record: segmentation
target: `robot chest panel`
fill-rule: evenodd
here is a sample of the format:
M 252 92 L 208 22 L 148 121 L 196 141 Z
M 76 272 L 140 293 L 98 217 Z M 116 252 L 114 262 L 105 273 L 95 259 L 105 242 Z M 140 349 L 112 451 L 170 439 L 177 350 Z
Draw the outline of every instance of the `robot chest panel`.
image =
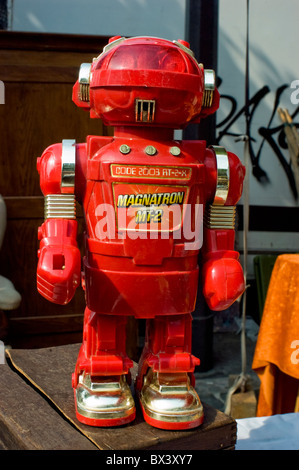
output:
M 182 229 L 184 220 L 188 219 L 191 224 L 197 209 L 203 203 L 201 191 L 200 176 L 200 167 L 196 166 L 139 165 L 111 163 L 102 166 L 102 177 L 99 181 L 89 180 L 90 190 L 89 203 L 87 209 L 87 220 L 94 238 L 100 239 L 127 234 L 138 234 L 151 232 L 170 235 Z

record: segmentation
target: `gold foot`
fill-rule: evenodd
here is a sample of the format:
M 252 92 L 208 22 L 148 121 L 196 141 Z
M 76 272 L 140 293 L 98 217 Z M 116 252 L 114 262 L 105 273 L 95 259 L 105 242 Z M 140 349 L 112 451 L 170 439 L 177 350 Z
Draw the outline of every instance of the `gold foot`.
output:
M 190 383 L 190 379 L 187 373 L 157 373 L 149 369 L 144 381 L 144 384 L 140 394 L 140 400 L 145 420 L 152 425 L 164 429 L 187 429 L 199 426 L 203 421 L 203 408 L 200 400 L 195 390 Z
M 75 397 L 77 417 L 83 423 L 96 426 L 114 426 L 128 423 L 135 418 L 135 404 L 129 387 L 124 376 L 92 377 L 84 372 L 79 377 L 79 381 L 75 391 Z

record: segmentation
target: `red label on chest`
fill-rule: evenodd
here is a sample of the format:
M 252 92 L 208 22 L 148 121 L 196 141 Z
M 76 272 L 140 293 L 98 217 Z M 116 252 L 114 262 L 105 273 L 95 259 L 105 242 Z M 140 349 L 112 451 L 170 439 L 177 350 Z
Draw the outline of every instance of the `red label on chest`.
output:
M 148 231 L 171 232 L 181 227 L 184 209 L 188 196 L 189 188 L 186 186 L 147 184 L 113 183 L 113 189 L 114 203 L 118 230 L 133 231 Z

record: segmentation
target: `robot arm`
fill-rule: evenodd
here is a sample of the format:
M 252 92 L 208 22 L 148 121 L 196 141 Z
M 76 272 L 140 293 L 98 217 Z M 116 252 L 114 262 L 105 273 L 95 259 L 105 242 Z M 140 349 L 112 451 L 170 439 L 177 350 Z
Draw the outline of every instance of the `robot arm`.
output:
M 76 242 L 77 228 L 74 188 L 75 184 L 75 170 L 76 148 L 75 141 L 65 140 L 60 144 L 56 144 L 48 148 L 38 160 L 37 166 L 40 176 L 40 185 L 45 198 L 45 220 L 38 231 L 38 237 L 40 241 L 40 248 L 38 252 L 37 281 L 37 287 L 40 294 L 54 303 L 61 304 L 67 304 L 73 297 L 76 289 L 80 283 L 81 271 L 81 256 Z
M 207 166 L 210 171 L 210 178 L 213 173 L 217 183 L 212 204 L 208 204 L 205 210 L 204 225 L 204 243 L 202 252 L 203 258 L 202 278 L 203 282 L 203 292 L 208 305 L 211 310 L 220 311 L 229 307 L 243 293 L 245 288 L 243 271 L 239 261 L 239 253 L 234 249 L 235 237 L 235 206 L 241 196 L 245 170 L 243 166 L 235 155 L 227 152 L 221 147 L 213 147 L 207 151 Z

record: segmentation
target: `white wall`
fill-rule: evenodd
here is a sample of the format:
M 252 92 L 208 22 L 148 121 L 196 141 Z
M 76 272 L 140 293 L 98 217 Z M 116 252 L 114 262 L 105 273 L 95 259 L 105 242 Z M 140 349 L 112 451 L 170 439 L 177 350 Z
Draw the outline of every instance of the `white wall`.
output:
M 185 0 L 9 0 L 13 2 L 13 12 L 11 20 L 11 29 L 17 31 L 24 31 L 81 34 L 112 36 L 119 35 L 127 36 L 137 35 L 144 35 L 162 37 L 169 39 L 178 39 L 184 37 L 185 25 Z
M 174 39 L 185 38 L 185 0 L 9 0 L 11 5 L 10 29 L 18 31 L 48 32 L 115 36 L 149 35 Z M 287 108 L 292 115 L 298 105 L 293 105 L 290 99 L 292 90 L 290 86 L 293 81 L 299 79 L 298 58 L 298 34 L 299 4 L 298 0 L 250 0 L 250 97 L 266 85 L 270 90 L 261 101 L 256 109 L 251 127 L 251 134 L 255 141 L 252 146 L 257 153 L 263 138 L 258 134 L 261 126 L 267 127 L 274 105 L 276 90 L 285 83 L 289 87 L 283 92 L 280 105 Z M 244 77 L 245 63 L 246 0 L 219 0 L 219 28 L 218 73 L 222 80 L 220 88 L 221 95 L 231 95 L 237 101 L 237 111 L 244 105 L 245 87 Z M 261 150 L 260 165 L 267 174 L 269 179 L 268 185 L 259 183 L 256 178 L 250 175 L 250 205 L 299 207 L 293 196 L 287 178 L 277 157 L 266 141 Z M 275 232 L 253 232 L 248 234 L 248 246 L 250 251 L 299 251 L 299 233 Z M 219 141 L 221 145 L 234 152 L 243 160 L 243 144 L 235 142 L 234 137 L 226 137 Z M 227 100 L 222 99 L 220 109 L 217 113 L 218 124 L 226 117 L 230 107 Z M 242 135 L 245 131 L 245 119 L 242 115 L 229 131 Z M 270 127 L 282 125 L 276 113 Z M 289 160 L 288 150 L 281 150 L 285 159 Z M 238 246 L 242 249 L 242 235 Z
M 250 52 L 250 98 L 266 85 L 270 89 L 257 107 L 252 121 L 251 134 L 256 141 L 252 144 L 256 154 L 263 140 L 258 131 L 260 127 L 267 127 L 273 110 L 276 90 L 285 83 L 287 87 L 281 96 L 280 106 L 288 109 L 291 115 L 299 105 L 291 103 L 291 94 L 294 90 L 289 87 L 293 81 L 299 79 L 298 56 L 299 33 L 298 32 L 299 4 L 298 0 L 250 0 L 250 26 L 249 30 Z M 219 25 L 218 74 L 223 81 L 220 87 L 221 94 L 231 95 L 236 99 L 239 109 L 245 104 L 245 75 L 246 0 L 220 0 Z M 269 183 L 260 184 L 254 176 L 250 173 L 250 204 L 259 206 L 298 207 L 298 202 L 294 198 L 285 173 L 275 153 L 266 141 L 261 150 L 260 165 L 269 177 Z M 248 232 L 248 247 L 250 251 L 263 251 L 267 252 L 284 251 L 299 252 L 299 233 L 285 233 L 282 228 L 282 232 Z M 224 137 L 220 143 L 237 154 L 243 159 L 243 143 L 235 143 L 235 137 Z M 222 100 L 222 104 L 217 116 L 218 124 L 226 116 L 230 108 L 228 101 Z M 245 119 L 243 115 L 230 130 L 238 134 L 245 133 Z M 276 112 L 270 127 L 275 128 L 282 124 Z M 279 147 L 284 157 L 289 162 L 289 151 Z M 239 248 L 242 248 L 242 233 L 240 237 Z M 252 261 L 249 268 L 251 276 L 253 270 Z M 273 135 L 277 143 L 278 133 Z M 298 115 L 293 121 L 299 123 Z
M 290 95 L 294 90 L 290 88 L 292 81 L 299 79 L 298 58 L 298 45 L 299 35 L 298 31 L 299 9 L 298 0 L 250 0 L 250 96 L 252 96 L 265 85 L 269 86 L 270 91 L 260 103 L 255 114 L 252 124 L 252 134 L 256 141 L 254 146 L 257 151 L 261 141 L 258 130 L 262 126 L 266 127 L 270 118 L 273 108 L 276 90 L 283 84 L 289 84 L 282 96 L 281 105 L 288 108 L 291 114 L 298 106 L 291 103 Z M 246 2 L 238 0 L 220 0 L 219 59 L 218 73 L 223 80 L 223 84 L 220 89 L 222 93 L 234 96 L 237 100 L 239 107 L 244 104 L 244 91 L 246 12 Z M 270 185 L 264 185 L 258 184 L 255 178 L 251 178 L 251 203 L 275 206 L 286 205 L 290 206 L 297 205 L 288 186 L 287 181 L 278 161 L 267 143 L 265 145 L 259 162 L 270 178 Z M 222 141 L 228 146 L 234 146 L 242 155 L 242 144 L 236 145 L 233 138 L 227 138 Z M 244 119 L 240 119 L 234 128 L 234 132 L 245 133 Z M 218 122 L 224 118 L 227 108 L 225 103 L 218 113 Z M 282 123 L 276 113 L 271 126 L 276 127 Z M 288 158 L 288 151 L 284 154 Z
M 172 39 L 185 38 L 185 16 L 186 0 L 9 0 L 12 10 L 10 25 L 13 31 L 27 31 L 100 35 L 151 35 Z M 258 106 L 251 128 L 257 150 L 261 141 L 257 130 L 262 126 L 267 126 L 272 110 L 277 88 L 285 83 L 290 85 L 293 80 L 299 79 L 299 72 L 297 64 L 299 4 L 298 0 L 250 0 L 250 95 L 252 96 L 266 84 L 271 89 Z M 246 0 L 219 0 L 219 32 L 218 75 L 222 78 L 221 93 L 234 96 L 240 108 L 244 103 L 245 40 L 246 24 Z M 267 186 L 259 184 L 254 177 L 251 182 L 253 204 L 298 206 L 293 197 L 286 178 L 277 159 L 266 143 L 261 154 L 260 164 L 269 176 L 270 182 Z M 233 138 L 224 138 L 222 144 L 242 155 L 243 150 L 241 144 L 236 145 Z M 282 104 L 292 112 L 297 107 L 290 102 L 291 88 L 282 94 Z M 217 122 L 221 121 L 229 110 L 228 101 L 222 100 L 221 107 L 217 114 Z M 244 133 L 244 119 L 240 119 L 231 130 L 237 133 Z M 276 114 L 271 127 L 281 124 Z

